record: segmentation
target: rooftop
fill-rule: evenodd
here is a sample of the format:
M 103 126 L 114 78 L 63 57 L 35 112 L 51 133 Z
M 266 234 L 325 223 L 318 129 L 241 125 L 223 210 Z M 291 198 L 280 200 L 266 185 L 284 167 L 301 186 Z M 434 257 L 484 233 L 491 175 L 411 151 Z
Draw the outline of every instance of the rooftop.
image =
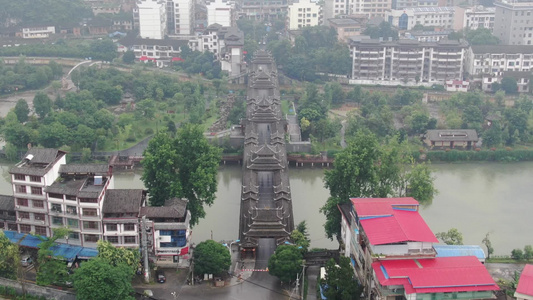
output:
M 108 189 L 106 193 L 105 200 L 103 206 L 103 213 L 139 213 L 141 206 L 146 194 L 145 190 L 141 189 Z
M 65 164 L 60 166 L 59 173 L 74 174 L 85 174 L 104 175 L 108 175 L 111 167 L 107 164 Z
M 479 139 L 476 130 L 468 129 L 454 129 L 452 130 L 427 130 L 426 137 L 431 141 L 439 142 L 442 141 L 444 142 L 449 141 L 468 141 L 477 142 Z
M 105 177 L 101 179 L 101 183 L 95 184 L 95 180 L 94 177 L 86 176 L 88 177 L 79 178 L 69 177 L 67 178 L 61 177 L 57 180 L 51 185 L 45 188 L 45 192 L 49 193 L 62 194 L 67 195 L 76 196 L 80 198 L 95 198 L 99 197 L 105 186 L 108 179 Z
M 53 165 L 53 163 L 60 159 L 62 156 L 66 155 L 66 152 L 60 150 L 48 148 L 32 148 L 26 152 L 23 160 L 10 169 L 10 174 L 21 174 L 39 176 L 43 176 L 50 170 Z
M 533 54 L 533 45 L 472 45 L 471 47 L 473 54 Z
M 360 25 L 360 23 L 355 20 L 348 18 L 332 18 L 327 20 L 334 25 L 341 26 L 346 26 L 353 25 L 351 26 Z
M 521 274 L 516 290 L 515 297 L 517 297 L 516 293 L 524 295 L 533 296 L 533 265 L 527 264 L 524 268 Z
M 164 206 L 158 206 L 160 207 L 152 206 L 141 207 L 141 216 L 145 216 L 148 218 L 180 218 L 185 217 L 188 200 L 184 199 L 177 198 L 173 198 L 166 201 Z
M 418 212 L 418 201 L 410 197 L 406 198 L 351 198 L 354 208 L 366 235 L 372 245 L 380 245 L 407 242 L 430 242 L 437 243 L 438 240 Z
M 442 293 L 461 292 L 484 291 L 493 291 L 500 290 L 482 263 L 474 256 L 465 256 L 461 257 L 444 257 L 428 259 L 388 260 L 372 262 L 372 267 L 381 285 L 385 286 L 396 285 L 403 285 L 406 294 Z
M 485 260 L 485 254 L 483 250 L 480 246 L 476 245 L 456 245 L 434 244 L 433 247 L 437 253 L 436 257 L 444 257 L 467 256 L 476 256 L 480 260 Z

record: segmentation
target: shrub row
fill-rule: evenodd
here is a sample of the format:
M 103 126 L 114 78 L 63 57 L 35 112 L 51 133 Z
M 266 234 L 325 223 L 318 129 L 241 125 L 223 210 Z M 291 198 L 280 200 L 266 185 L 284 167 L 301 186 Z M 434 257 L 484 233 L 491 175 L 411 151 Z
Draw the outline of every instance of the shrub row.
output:
M 18 300 L 26 299 L 27 300 L 46 300 L 46 297 L 42 296 L 36 296 L 27 294 L 25 297 L 17 292 L 15 288 L 11 287 L 8 287 L 0 286 L 0 295 L 5 296 L 6 296 L 11 299 Z
M 533 161 L 533 150 L 514 150 L 510 151 L 506 150 L 496 150 L 468 151 L 452 150 L 450 151 L 429 151 L 425 153 L 426 159 L 435 162 L 445 162 L 468 161 L 481 161 L 504 162 L 527 161 Z M 413 152 L 413 157 L 419 157 L 421 153 L 417 152 Z

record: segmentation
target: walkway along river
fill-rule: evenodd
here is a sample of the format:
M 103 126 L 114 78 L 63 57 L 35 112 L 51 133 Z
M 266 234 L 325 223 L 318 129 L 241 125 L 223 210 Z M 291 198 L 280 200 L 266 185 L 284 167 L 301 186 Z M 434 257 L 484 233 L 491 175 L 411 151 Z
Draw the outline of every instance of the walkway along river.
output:
M 484 163 L 434 164 L 435 186 L 440 191 L 431 204 L 422 205 L 421 214 L 434 232 L 445 231 L 455 226 L 463 233 L 465 244 L 473 244 L 482 245 L 481 241 L 487 232 L 491 232 L 491 239 L 497 255 L 509 255 L 512 249 L 521 248 L 529 244 L 533 245 L 533 215 L 533 162 L 520 163 Z M 193 240 L 197 243 L 212 236 L 216 240 L 234 240 L 238 238 L 238 216 L 235 212 L 239 210 L 239 203 L 242 179 L 241 174 L 242 167 L 238 165 L 221 166 L 218 176 L 218 187 L 217 198 L 213 206 L 206 208 L 207 215 L 193 230 Z M 318 211 L 329 195 L 329 191 L 323 187 L 323 168 L 300 168 L 290 167 L 293 208 L 295 215 L 295 224 L 305 219 L 308 225 L 313 247 L 323 247 L 336 248 L 338 244 L 324 237 L 323 225 L 325 217 Z M 140 179 L 141 169 L 136 172 L 115 172 L 115 188 L 142 188 L 143 184 Z M 3 175 L 0 179 L 0 194 L 12 194 L 8 171 L 11 165 L 1 164 L 0 169 Z

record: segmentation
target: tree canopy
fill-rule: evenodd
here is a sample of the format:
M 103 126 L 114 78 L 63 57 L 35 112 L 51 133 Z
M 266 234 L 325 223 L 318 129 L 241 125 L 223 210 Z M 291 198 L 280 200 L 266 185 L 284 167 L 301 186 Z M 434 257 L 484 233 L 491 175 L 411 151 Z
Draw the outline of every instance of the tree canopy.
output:
M 459 230 L 455 228 L 451 228 L 446 232 L 440 232 L 435 234 L 437 238 L 438 238 L 448 245 L 463 245 L 463 238 L 462 233 L 458 231 Z
M 49 238 L 42 238 L 38 236 L 42 241 L 39 245 L 37 265 L 37 272 L 36 283 L 39 285 L 47 285 L 56 284 L 61 285 L 65 284 L 68 275 L 67 270 L 67 266 L 62 257 L 53 256 L 53 251 L 49 249 L 55 245 L 57 240 L 65 238 L 70 231 L 66 228 L 55 228 L 53 231 L 53 236 Z
M 355 300 L 359 299 L 362 292 L 362 288 L 353 277 L 354 275 L 349 258 L 342 255 L 339 259 L 339 263 L 338 266 L 332 258 L 327 262 L 325 267 L 326 275 L 322 283 L 322 284 L 326 284 L 324 294 L 328 299 L 341 300 Z
M 348 141 L 348 146 L 336 155 L 334 169 L 326 170 L 324 179 L 325 185 L 330 191 L 330 196 L 320 211 L 325 214 L 327 220 L 324 226 L 327 237 L 340 236 L 340 213 L 336 205 L 349 202 L 351 197 L 359 198 L 366 197 L 382 197 L 417 195 L 419 201 L 431 201 L 435 192 L 430 170 L 425 166 L 417 166 L 412 158 L 405 145 L 400 144 L 395 137 L 385 144 L 380 144 L 374 134 L 361 130 L 356 133 L 354 138 Z
M 133 275 L 137 269 L 140 259 L 140 254 L 138 248 L 118 248 L 114 246 L 108 241 L 99 240 L 97 243 L 98 257 L 105 261 L 113 266 L 124 265 L 129 267 L 132 274 Z
M 297 274 L 301 273 L 302 267 L 302 253 L 297 246 L 293 245 L 281 245 L 276 248 L 275 252 L 270 258 L 268 264 L 269 274 L 278 277 L 282 282 L 286 282 L 293 281 L 297 278 Z
M 20 263 L 20 259 L 18 246 L 10 242 L 10 240 L 6 237 L 4 233 L 0 231 L 0 277 L 11 279 L 16 279 L 17 275 L 17 267 Z
M 213 204 L 217 187 L 217 175 L 221 152 L 219 148 L 211 146 L 203 134 L 201 126 L 186 124 L 178 129 L 175 139 L 171 137 L 167 132 L 158 133 L 149 143 L 144 153 L 143 167 L 144 167 L 142 178 L 150 196 L 150 205 L 161 206 L 168 199 L 176 197 L 188 199 L 187 209 L 191 212 L 191 225 L 193 226 L 198 223 L 199 219 L 205 217 L 205 212 L 203 206 Z
M 199 243 L 195 248 L 193 252 L 194 266 L 194 270 L 196 274 L 209 274 L 220 275 L 226 273 L 229 269 L 231 265 L 231 255 L 228 248 L 225 246 L 212 240 L 208 240 Z
M 74 289 L 76 290 L 76 298 L 82 300 L 98 300 L 119 299 L 132 300 L 135 298 L 132 295 L 134 291 L 131 284 L 132 275 L 130 267 L 125 264 L 121 263 L 115 266 L 111 265 L 107 260 L 97 257 L 83 263 L 75 272 L 72 276 Z
M 450 39 L 458 40 L 462 38 L 466 39 L 471 45 L 492 45 L 499 44 L 499 39 L 493 35 L 489 29 L 485 28 L 480 28 L 473 30 L 468 29 L 455 32 L 450 33 L 448 37 Z
M 390 36 L 393 40 L 398 40 L 398 31 L 393 29 L 390 23 L 383 21 L 378 26 L 372 25 L 367 26 L 367 27 L 363 32 L 363 34 L 368 35 L 373 39 L 383 38 L 383 40 L 387 40 Z

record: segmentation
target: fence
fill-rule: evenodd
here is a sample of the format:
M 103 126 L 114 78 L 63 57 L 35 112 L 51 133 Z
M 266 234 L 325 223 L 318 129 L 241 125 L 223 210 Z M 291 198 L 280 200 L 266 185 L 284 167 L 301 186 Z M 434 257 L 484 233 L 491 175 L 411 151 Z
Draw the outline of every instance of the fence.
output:
M 48 287 L 39 286 L 31 283 L 24 283 L 24 288 L 27 294 L 35 296 L 43 296 L 47 299 L 64 300 L 76 300 L 75 294 L 67 291 L 64 291 Z M 22 287 L 20 282 L 4 278 L 0 278 L 0 285 L 2 286 L 14 288 L 19 294 L 22 294 Z

